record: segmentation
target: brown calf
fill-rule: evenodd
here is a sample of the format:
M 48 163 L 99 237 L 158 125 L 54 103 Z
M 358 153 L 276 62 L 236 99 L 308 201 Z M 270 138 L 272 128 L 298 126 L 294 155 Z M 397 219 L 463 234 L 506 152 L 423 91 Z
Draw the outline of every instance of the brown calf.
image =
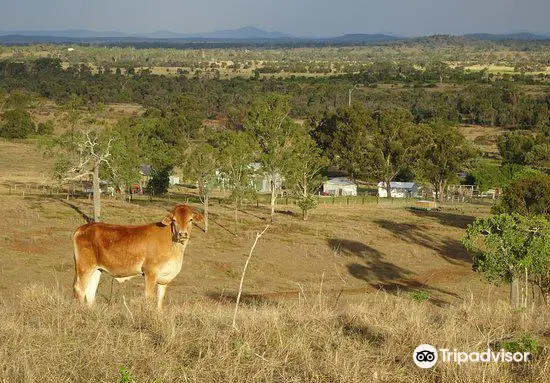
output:
M 74 288 L 74 296 L 82 303 L 86 302 L 90 305 L 94 304 L 96 291 L 98 286 L 102 271 L 108 272 L 120 282 L 139 275 L 145 276 L 145 292 L 147 297 L 154 297 L 156 288 L 157 307 L 161 309 L 167 286 L 181 270 L 184 251 L 188 243 L 193 221 L 202 221 L 202 214 L 193 212 L 187 205 L 177 205 L 161 222 L 139 226 L 116 225 L 101 223 L 89 223 L 78 228 L 73 235 L 75 269 Z

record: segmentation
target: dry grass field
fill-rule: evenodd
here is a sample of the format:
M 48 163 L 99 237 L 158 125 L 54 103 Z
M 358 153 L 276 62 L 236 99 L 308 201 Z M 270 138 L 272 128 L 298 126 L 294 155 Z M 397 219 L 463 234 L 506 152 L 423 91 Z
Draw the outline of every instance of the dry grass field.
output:
M 498 156 L 499 153 L 497 145 L 498 137 L 507 131 L 506 129 L 492 126 L 464 125 L 457 127 L 461 133 L 469 140 L 474 143 L 486 154 L 490 156 Z
M 137 278 L 119 285 L 103 274 L 96 308 L 80 308 L 71 298 L 73 271 L 71 235 L 92 208 L 87 198 L 67 200 L 65 196 L 44 194 L 30 187 L 28 192 L 10 190 L 9 185 L 18 182 L 40 182 L 49 162 L 38 155 L 30 143 L 0 143 L 0 322 L 0 381 L 95 382 L 133 381 L 137 382 L 218 381 L 412 382 L 549 381 L 550 373 L 546 347 L 550 334 L 548 311 L 511 312 L 506 303 L 507 288 L 488 285 L 471 267 L 471 260 L 459 241 L 466 225 L 489 211 L 487 204 L 456 204 L 445 206 L 438 212 L 414 212 L 406 209 L 409 202 L 322 205 L 311 214 L 311 221 L 303 222 L 295 205 L 279 205 L 277 219 L 259 241 L 246 276 L 237 330 L 230 327 L 241 271 L 256 233 L 266 226 L 269 212 L 266 206 L 251 206 L 239 213 L 240 221 L 234 224 L 232 207 L 216 202 L 212 205 L 209 233 L 193 230 L 181 272 L 168 289 L 165 312 L 156 314 L 143 300 L 143 280 Z M 484 351 L 501 340 L 528 334 L 541 345 L 539 354 L 526 364 L 490 363 L 441 363 L 427 371 L 413 365 L 412 350 L 422 343 L 468 351 Z M 138 224 L 158 221 L 177 202 L 187 197 L 179 195 L 170 199 L 140 200 L 130 203 L 106 199 L 103 203 L 103 220 L 110 223 Z

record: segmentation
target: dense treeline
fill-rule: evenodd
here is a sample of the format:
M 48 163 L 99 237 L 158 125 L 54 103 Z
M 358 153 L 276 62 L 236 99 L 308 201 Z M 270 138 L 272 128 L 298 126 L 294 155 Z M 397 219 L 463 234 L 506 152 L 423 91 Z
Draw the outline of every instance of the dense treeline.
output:
M 202 102 L 209 118 L 225 116 L 234 108 L 249 105 L 261 95 L 270 92 L 284 93 L 292 97 L 291 113 L 294 117 L 303 118 L 321 113 L 347 104 L 353 88 L 353 100 L 374 107 L 396 106 L 407 109 L 412 113 L 415 122 L 424 122 L 434 118 L 441 118 L 460 123 L 483 124 L 525 129 L 543 128 L 550 125 L 550 91 L 543 85 L 528 93 L 521 84 L 535 81 L 532 76 L 518 75 L 514 78 L 502 79 L 493 79 L 484 72 L 468 72 L 459 68 L 451 69 L 444 63 L 432 63 L 423 70 L 386 63 L 373 64 L 370 69 L 354 74 L 328 78 L 308 78 L 291 76 L 287 78 L 263 78 L 259 76 L 250 79 L 240 78 L 224 79 L 195 77 L 154 75 L 148 70 L 137 71 L 129 67 L 124 74 L 100 68 L 97 74 L 84 64 L 76 65 L 63 69 L 60 60 L 43 58 L 27 63 L 0 61 L 0 90 L 11 93 L 15 90 L 24 90 L 61 103 L 67 102 L 72 95 L 78 95 L 88 104 L 119 102 L 132 102 L 165 111 L 182 95 L 191 95 Z

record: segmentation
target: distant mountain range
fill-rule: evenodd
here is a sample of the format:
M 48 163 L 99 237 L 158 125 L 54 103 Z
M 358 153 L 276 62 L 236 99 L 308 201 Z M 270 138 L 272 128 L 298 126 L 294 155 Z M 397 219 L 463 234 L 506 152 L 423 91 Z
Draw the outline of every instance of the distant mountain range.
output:
M 550 40 L 550 35 L 539 35 L 528 32 L 520 32 L 522 33 L 499 34 L 480 33 L 468 34 L 464 36 L 471 37 L 481 40 L 495 41 L 514 40 L 520 41 L 521 40 Z
M 59 30 L 49 30 L 34 31 L 30 30 L 18 31 L 0 31 L 0 36 L 52 37 L 63 38 L 79 38 L 83 39 L 104 38 L 135 38 L 166 39 L 231 39 L 242 39 L 246 40 L 253 39 L 268 39 L 293 38 L 293 36 L 281 33 L 276 31 L 270 32 L 251 26 L 247 26 L 239 29 L 225 30 L 201 33 L 178 33 L 168 30 L 163 30 L 147 33 L 130 34 L 114 31 L 94 31 L 83 29 Z
M 126 44 L 137 43 L 144 43 L 167 42 L 175 44 L 179 43 L 204 42 L 221 43 L 226 42 L 240 44 L 255 43 L 302 44 L 368 44 L 385 43 L 400 40 L 404 41 L 413 39 L 386 34 L 349 34 L 333 37 L 297 37 L 277 31 L 270 32 L 251 26 L 247 26 L 239 29 L 222 30 L 195 34 L 173 32 L 169 30 L 162 30 L 150 33 L 130 34 L 114 31 L 93 31 L 84 29 L 27 31 L 0 31 L 0 44 L 64 43 L 122 43 Z M 480 40 L 494 41 L 515 40 L 550 40 L 550 35 L 539 35 L 526 32 L 521 33 L 503 34 L 476 33 L 463 35 L 463 37 Z

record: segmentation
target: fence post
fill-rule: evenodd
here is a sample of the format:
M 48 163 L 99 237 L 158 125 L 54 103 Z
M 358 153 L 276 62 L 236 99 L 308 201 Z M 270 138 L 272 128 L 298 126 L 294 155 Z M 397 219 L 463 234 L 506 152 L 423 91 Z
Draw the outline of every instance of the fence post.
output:
M 349 205 L 350 197 L 348 196 L 346 200 L 346 204 Z

